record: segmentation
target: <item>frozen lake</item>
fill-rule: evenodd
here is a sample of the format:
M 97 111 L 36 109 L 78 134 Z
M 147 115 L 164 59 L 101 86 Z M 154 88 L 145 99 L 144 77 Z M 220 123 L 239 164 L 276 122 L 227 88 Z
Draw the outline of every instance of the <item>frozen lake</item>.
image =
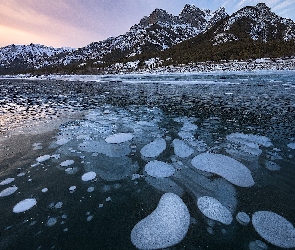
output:
M 264 72 L 137 75 L 74 76 L 46 76 L 35 78 L 0 78 L 0 249 L 218 249 L 295 249 L 295 181 L 295 73 L 291 71 Z

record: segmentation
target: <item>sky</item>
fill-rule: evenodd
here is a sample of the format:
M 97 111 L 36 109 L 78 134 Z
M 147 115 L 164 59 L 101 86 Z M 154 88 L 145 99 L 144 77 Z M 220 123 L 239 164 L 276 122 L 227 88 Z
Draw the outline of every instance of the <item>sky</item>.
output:
M 220 7 L 225 7 L 228 14 L 231 14 L 243 7 L 263 2 L 269 6 L 271 10 L 280 16 L 291 19 L 295 21 L 295 0 L 211 0 L 213 1 L 205 0 L 57 0 L 53 1 L 47 0 L 0 0 L 0 47 L 6 46 L 12 44 L 28 44 L 33 43 L 56 47 L 72 47 L 76 48 L 85 46 L 91 42 L 100 41 L 112 36 L 116 36 L 126 33 L 133 25 L 138 23 L 145 16 L 149 16 L 152 11 L 156 8 L 165 9 L 169 14 L 178 15 L 186 4 L 192 4 L 200 8 L 209 9 L 214 11 Z

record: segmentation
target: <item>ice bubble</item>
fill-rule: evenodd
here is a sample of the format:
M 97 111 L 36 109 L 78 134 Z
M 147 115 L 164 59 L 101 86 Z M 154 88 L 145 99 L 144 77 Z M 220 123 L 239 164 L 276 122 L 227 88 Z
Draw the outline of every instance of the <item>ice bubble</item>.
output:
M 287 146 L 291 149 L 295 149 L 295 143 L 291 143 L 287 144 Z
M 198 129 L 198 126 L 193 124 L 194 123 L 188 122 L 190 121 L 186 121 L 185 123 L 184 121 L 183 127 L 180 129 L 183 131 L 188 131 L 186 132 L 190 131 L 194 131 Z
M 166 141 L 162 138 L 158 138 L 143 147 L 140 151 L 141 155 L 145 157 L 149 157 L 151 158 L 159 156 L 166 148 Z
M 25 176 L 25 173 L 23 172 L 21 173 L 20 173 L 16 176 L 19 177 Z
M 61 167 L 67 167 L 75 163 L 74 162 L 73 160 L 67 160 L 61 163 L 60 164 Z
M 57 223 L 57 219 L 54 217 L 50 217 L 47 222 L 46 225 L 50 227 L 55 225 Z
M 112 200 L 111 197 L 107 197 L 106 200 L 108 202 L 110 202 Z
M 234 134 L 231 134 L 226 137 L 227 139 L 228 140 L 234 143 L 242 144 L 253 143 L 263 146 L 268 147 L 274 146 L 273 145 L 269 138 L 265 137 L 266 136 L 261 136 L 250 134 L 236 133 L 232 133 Z
M 92 215 L 91 215 L 87 217 L 87 220 L 88 222 L 92 220 L 94 216 Z
M 40 163 L 41 162 L 43 162 L 48 160 L 52 157 L 49 155 L 42 155 L 44 156 L 40 156 L 35 160 Z
M 60 146 L 63 145 L 67 144 L 71 139 L 72 138 L 59 138 L 55 143 Z
M 36 199 L 32 198 L 28 198 L 30 199 L 26 199 L 21 201 L 14 206 L 13 211 L 15 213 L 19 213 L 24 212 L 30 209 L 37 204 L 37 203 Z
M 160 178 L 168 177 L 174 174 L 175 173 L 175 169 L 170 165 L 166 163 L 159 161 L 155 160 L 146 164 L 145 169 L 145 170 L 147 173 L 149 175 L 153 177 Z
M 135 225 L 131 232 L 131 241 L 137 248 L 142 249 L 155 249 L 166 248 L 177 244 L 183 240 L 187 233 L 190 223 L 190 215 L 188 209 L 180 197 L 175 194 L 171 193 L 167 193 L 162 196 L 156 209 L 148 216 L 139 222 Z
M 62 208 L 63 202 L 57 202 L 54 207 L 57 209 L 58 209 Z
M 250 219 L 249 215 L 244 212 L 239 212 L 236 216 L 237 221 L 242 225 L 246 225 L 250 223 Z
M 268 248 L 268 246 L 263 242 L 259 240 L 256 240 L 249 243 L 249 250 L 267 250 Z
M 69 189 L 70 193 L 72 193 L 76 190 L 76 186 L 71 186 Z
M 92 192 L 94 191 L 94 187 L 88 187 L 87 192 L 91 193 Z
M 40 191 L 42 191 L 42 193 L 44 193 L 48 192 L 48 188 L 44 188 Z
M 42 143 L 35 143 L 31 146 L 33 146 L 33 150 L 38 150 L 42 149 Z
M 280 170 L 280 166 L 276 163 L 271 161 L 265 161 L 265 166 L 268 170 L 272 171 L 276 171 Z
M 242 187 L 249 187 L 254 185 L 255 183 L 252 177 L 251 172 L 246 166 L 239 162 L 234 159 L 224 155 L 207 153 L 203 153 L 198 155 L 192 159 L 192 165 L 196 168 L 200 170 L 216 174 L 221 176 L 228 181 L 235 185 Z
M 6 185 L 11 183 L 16 179 L 12 178 L 6 178 L 6 179 L 0 182 L 0 185 Z
M 84 182 L 89 181 L 90 181 L 96 178 L 96 173 L 91 171 L 86 173 L 82 176 L 82 181 L 86 181 Z
M 194 153 L 194 150 L 190 147 L 183 141 L 178 139 L 176 139 L 172 142 L 173 144 L 175 156 L 176 154 L 179 157 L 184 158 L 188 157 Z
M 132 135 L 134 134 L 128 133 L 117 133 L 119 134 L 115 134 L 107 137 L 105 140 L 107 143 L 111 143 L 113 144 L 120 143 L 132 140 L 134 136 Z
M 252 219 L 252 223 L 255 229 L 260 236 L 267 241 L 272 244 L 279 247 L 286 248 L 295 248 L 295 229 L 293 225 L 287 220 L 281 216 L 273 212 L 269 211 L 258 211 L 253 214 Z
M 197 203 L 198 207 L 203 214 L 207 217 L 213 220 L 218 221 L 226 225 L 227 225 L 231 224 L 232 220 L 233 220 L 232 215 L 228 209 L 219 202 L 219 201 L 212 197 L 207 196 L 203 196 L 198 199 Z
M 17 191 L 18 187 L 17 188 L 14 184 L 13 186 L 7 188 L 0 192 L 0 197 L 4 197 L 12 195 L 13 193 Z

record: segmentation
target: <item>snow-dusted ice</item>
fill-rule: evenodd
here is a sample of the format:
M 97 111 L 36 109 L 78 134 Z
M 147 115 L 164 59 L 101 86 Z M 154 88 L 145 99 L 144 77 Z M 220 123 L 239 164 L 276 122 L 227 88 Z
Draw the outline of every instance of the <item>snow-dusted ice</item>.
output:
M 255 229 L 260 236 L 267 241 L 272 244 L 279 247 L 286 248 L 295 248 L 295 229 L 293 225 L 287 220 L 283 217 L 273 212 L 269 211 L 257 211 L 252 216 L 252 223 Z
M 85 182 L 88 181 L 90 181 L 96 178 L 96 173 L 92 171 L 88 172 L 82 175 L 84 176 L 81 177 L 83 182 L 84 180 Z
M 174 174 L 175 173 L 175 169 L 170 165 L 164 162 L 163 162 L 155 160 L 154 161 L 148 162 L 145 167 L 145 170 L 147 174 L 153 177 L 159 178 L 163 178 L 168 177 Z
M 142 156 L 150 158 L 158 157 L 166 148 L 166 141 L 162 138 L 158 138 L 143 147 L 140 151 L 142 155 Z
M 0 192 L 0 197 L 4 197 L 9 196 L 16 192 L 18 188 L 19 187 L 17 187 L 14 185 L 5 189 Z
M 73 164 L 74 164 L 74 160 L 67 160 L 60 163 L 61 168 L 62 167 L 67 167 Z
M 295 149 L 295 143 L 291 143 L 287 144 L 287 146 L 291 149 Z
M 23 200 L 16 204 L 13 208 L 13 212 L 15 213 L 19 213 L 24 212 L 30 209 L 36 205 L 37 203 L 36 199 L 34 198 L 29 198 L 24 200 Z
M 44 156 L 40 156 L 35 160 L 40 163 L 43 162 L 44 162 L 50 159 L 52 157 L 49 155 L 42 155 Z
M 171 193 L 165 193 L 161 198 L 157 207 L 151 214 L 139 222 L 135 225 L 131 232 L 131 241 L 137 248 L 142 249 L 158 249 L 170 247 L 177 244 L 183 240 L 187 233 L 189 227 L 190 221 L 190 214 L 187 207 L 180 197 L 175 194 Z
M 228 181 L 235 185 L 242 187 L 252 187 L 255 183 L 251 174 L 251 172 L 246 166 L 234 159 L 225 155 L 208 153 L 203 153 L 193 158 L 192 162 L 191 162 L 194 167 L 200 170 L 216 174 L 221 176 Z
M 134 136 L 132 135 L 134 134 L 128 133 L 117 133 L 119 134 L 115 134 L 107 137 L 105 140 L 107 143 L 111 143 L 113 144 L 120 143 L 132 140 Z
M 11 183 L 16 179 L 13 178 L 8 178 L 4 179 L 4 180 L 0 182 L 0 185 L 7 185 Z
M 232 216 L 231 212 L 216 199 L 212 197 L 207 196 L 203 196 L 199 198 L 198 197 L 197 205 L 201 212 L 207 217 L 213 220 L 218 221 L 226 225 L 230 225 L 231 224 L 233 219 Z

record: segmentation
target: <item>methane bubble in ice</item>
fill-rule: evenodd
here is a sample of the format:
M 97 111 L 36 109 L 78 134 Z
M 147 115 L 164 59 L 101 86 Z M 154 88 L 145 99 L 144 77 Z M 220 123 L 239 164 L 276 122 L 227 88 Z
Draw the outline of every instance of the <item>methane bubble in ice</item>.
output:
M 88 172 L 86 173 L 82 176 L 82 180 L 86 182 L 86 181 L 90 181 L 96 178 L 96 173 L 91 171 L 92 172 Z
M 150 157 L 151 158 L 159 156 L 166 148 L 166 141 L 162 138 L 158 138 L 143 147 L 140 151 L 142 155 L 142 156 L 146 157 Z
M 279 247 L 286 248 L 295 248 L 295 229 L 293 225 L 287 220 L 281 216 L 273 212 L 267 211 L 258 211 L 253 214 L 252 219 L 252 223 L 255 229 L 260 236 L 267 241 L 272 244 Z
M 107 137 L 105 140 L 107 143 L 111 143 L 113 144 L 120 143 L 132 140 L 133 138 L 133 134 L 129 133 L 117 133 L 119 134 L 115 134 Z
M 44 156 L 40 156 L 35 160 L 38 162 L 43 162 L 48 160 L 52 157 L 49 155 L 42 155 Z
M 221 176 L 228 181 L 235 185 L 242 187 L 249 187 L 255 184 L 250 171 L 246 166 L 239 162 L 234 159 L 224 155 L 207 153 L 203 153 L 198 155 L 192 159 L 192 165 L 196 168 L 200 170 L 216 174 Z
M 226 225 L 227 225 L 231 224 L 232 220 L 233 220 L 232 215 L 228 209 L 219 202 L 219 201 L 212 197 L 207 196 L 203 196 L 198 199 L 197 203 L 198 207 L 200 210 L 206 217 L 216 221 L 218 221 Z
M 145 170 L 147 173 L 149 175 L 153 177 L 160 178 L 168 177 L 174 174 L 175 173 L 175 169 L 170 165 L 166 163 L 159 161 L 155 160 L 146 164 L 145 169 Z
M 287 144 L 287 146 L 291 149 L 295 149 L 295 143 L 291 143 Z
M 250 219 L 249 215 L 244 212 L 239 212 L 236 216 L 237 221 L 242 225 L 246 225 L 250 223 Z
M 280 166 L 276 163 L 271 161 L 267 161 L 265 162 L 265 166 L 268 170 L 272 171 L 276 171 L 280 170 Z
M 4 197 L 12 195 L 13 193 L 17 191 L 18 187 L 17 188 L 14 184 L 14 186 L 9 187 L 0 192 L 0 197 Z
M 176 140 L 173 140 L 173 144 L 174 150 L 175 155 L 181 158 L 185 158 L 188 157 L 194 153 L 194 150 L 190 147 L 183 141 L 178 139 L 174 139 Z
M 65 161 L 61 163 L 60 162 L 60 166 L 65 167 L 69 166 L 75 163 L 74 162 L 73 160 L 67 160 Z
M 54 226 L 57 222 L 57 219 L 54 217 L 50 217 L 47 222 L 47 224 L 46 222 L 47 226 L 52 227 L 50 226 Z
M 266 147 L 270 147 L 273 146 L 273 145 L 269 138 L 265 137 L 266 136 L 261 136 L 250 134 L 236 133 L 232 133 L 234 134 L 231 134 L 226 137 L 227 139 L 228 140 L 234 143 L 238 143 L 244 144 L 251 143 L 255 143 L 262 146 Z
M 14 206 L 13 211 L 15 213 L 19 213 L 24 212 L 30 209 L 37 204 L 37 203 L 36 199 L 32 198 L 28 198 L 30 199 L 26 199 L 21 201 Z
M 0 182 L 0 185 L 7 185 L 11 183 L 16 179 L 12 178 L 6 178 L 6 179 Z
M 171 193 L 167 193 L 162 196 L 156 209 L 148 216 L 139 222 L 135 225 L 131 232 L 131 241 L 137 248 L 142 249 L 157 249 L 166 248 L 178 244 L 184 238 L 187 233 L 189 227 L 190 221 L 190 215 L 188 209 L 180 197 L 175 194 Z
M 268 248 L 268 246 L 263 242 L 259 240 L 256 240 L 249 243 L 249 250 L 267 250 Z

